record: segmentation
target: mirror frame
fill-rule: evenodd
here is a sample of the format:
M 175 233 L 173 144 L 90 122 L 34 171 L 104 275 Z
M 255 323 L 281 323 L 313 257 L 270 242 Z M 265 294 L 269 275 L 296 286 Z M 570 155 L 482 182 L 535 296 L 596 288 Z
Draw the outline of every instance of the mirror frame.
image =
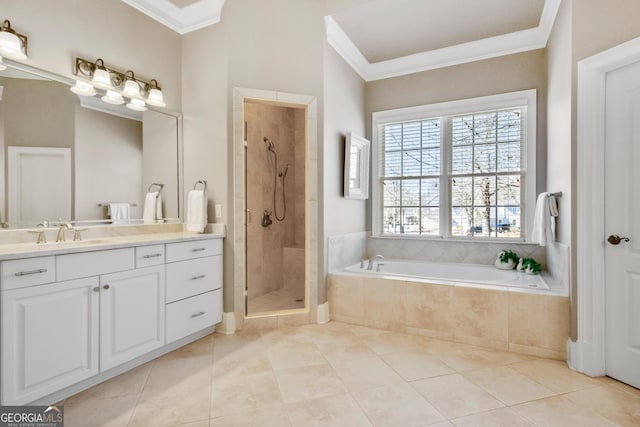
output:
M 178 218 L 167 218 L 167 223 L 171 223 L 176 221 L 184 222 L 184 163 L 183 140 L 183 113 L 166 109 L 162 110 L 151 106 L 147 106 L 148 109 L 154 111 L 174 117 L 176 121 L 177 155 L 177 163 L 178 174 L 177 178 L 178 192 Z M 75 85 L 75 78 L 67 77 L 3 57 L 3 64 L 9 68 L 28 73 L 53 81 L 61 83 L 70 87 Z M 92 225 L 112 225 L 110 220 L 81 219 L 70 221 L 75 224 Z M 131 219 L 131 225 L 142 225 L 142 222 L 138 223 L 136 219 Z M 20 228 L 8 229 L 4 227 L 0 227 L 9 230 L 15 230 Z M 21 227 L 25 229 L 30 227 Z
M 360 136 L 355 135 L 350 131 L 346 134 L 345 149 L 344 178 L 344 197 L 348 199 L 368 199 L 369 195 L 369 185 L 370 141 Z M 359 186 L 350 186 L 351 182 L 350 177 L 353 175 L 358 177 Z M 358 154 L 354 157 L 352 153 L 353 148 Z M 355 171 L 351 168 L 355 162 Z

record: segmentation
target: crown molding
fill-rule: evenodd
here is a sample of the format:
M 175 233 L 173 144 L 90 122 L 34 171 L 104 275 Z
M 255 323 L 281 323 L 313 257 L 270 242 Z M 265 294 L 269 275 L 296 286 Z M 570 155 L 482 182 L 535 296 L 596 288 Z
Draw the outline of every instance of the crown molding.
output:
M 183 8 L 179 8 L 167 0 L 121 0 L 125 3 L 131 6 L 180 34 L 185 34 L 219 22 L 221 18 L 221 13 L 225 0 L 201 0 Z
M 374 63 L 369 63 L 353 42 L 331 16 L 325 16 L 325 22 L 327 41 L 360 76 L 367 82 L 461 64 L 486 59 L 533 50 L 546 47 L 560 4 L 561 0 L 546 0 L 538 26 L 534 28 L 447 47 Z

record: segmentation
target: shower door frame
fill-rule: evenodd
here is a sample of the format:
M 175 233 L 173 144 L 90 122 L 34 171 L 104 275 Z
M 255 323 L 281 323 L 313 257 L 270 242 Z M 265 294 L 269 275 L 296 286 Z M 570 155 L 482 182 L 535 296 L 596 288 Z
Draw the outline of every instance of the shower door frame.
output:
M 234 305 L 235 325 L 237 329 L 242 329 L 246 319 L 256 319 L 257 317 L 246 316 L 246 301 L 245 296 L 247 283 L 246 266 L 246 223 L 247 219 L 245 169 L 246 165 L 244 104 L 246 100 L 250 100 L 283 107 L 302 108 L 306 111 L 305 131 L 306 135 L 305 219 L 305 308 L 286 310 L 258 317 L 271 317 L 278 327 L 278 317 L 296 316 L 296 323 L 315 323 L 317 319 L 318 259 L 318 209 L 317 162 L 318 154 L 317 131 L 317 97 L 308 95 L 235 87 L 233 92 L 234 148 L 234 217 L 233 221 L 234 237 Z

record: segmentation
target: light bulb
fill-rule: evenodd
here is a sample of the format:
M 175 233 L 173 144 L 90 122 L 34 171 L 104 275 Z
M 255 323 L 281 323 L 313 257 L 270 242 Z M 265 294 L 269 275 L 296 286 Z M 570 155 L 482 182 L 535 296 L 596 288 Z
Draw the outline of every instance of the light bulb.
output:
M 150 105 L 160 107 L 166 107 L 166 105 L 163 99 L 163 94 L 161 90 L 156 88 L 152 88 L 149 92 L 147 100 L 147 103 Z
M 130 79 L 127 79 L 124 86 L 123 93 L 125 96 L 135 98 L 139 98 L 140 96 L 140 87 L 138 83 L 134 80 Z
M 97 87 L 108 90 L 112 88 L 111 79 L 108 71 L 100 68 L 96 68 L 92 80 L 92 84 Z
M 13 59 L 19 60 L 23 60 L 28 59 L 26 55 L 22 50 L 22 42 L 18 36 L 7 31 L 0 31 L 0 54 Z

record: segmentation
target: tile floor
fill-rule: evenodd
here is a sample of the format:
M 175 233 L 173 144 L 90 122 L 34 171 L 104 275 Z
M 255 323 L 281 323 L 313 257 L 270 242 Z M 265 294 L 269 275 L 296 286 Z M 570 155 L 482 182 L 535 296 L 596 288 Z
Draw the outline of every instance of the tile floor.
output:
M 283 287 L 275 291 L 256 297 L 248 299 L 248 312 L 250 316 L 255 316 L 275 311 L 298 309 L 304 308 L 304 288 L 298 289 L 287 288 Z
M 232 336 L 211 335 L 64 401 L 66 426 L 187 426 L 191 427 L 220 426 L 347 426 L 510 426 L 640 426 L 640 391 L 605 377 L 595 379 L 573 372 L 560 362 L 340 323 L 261 331 L 244 331 Z

